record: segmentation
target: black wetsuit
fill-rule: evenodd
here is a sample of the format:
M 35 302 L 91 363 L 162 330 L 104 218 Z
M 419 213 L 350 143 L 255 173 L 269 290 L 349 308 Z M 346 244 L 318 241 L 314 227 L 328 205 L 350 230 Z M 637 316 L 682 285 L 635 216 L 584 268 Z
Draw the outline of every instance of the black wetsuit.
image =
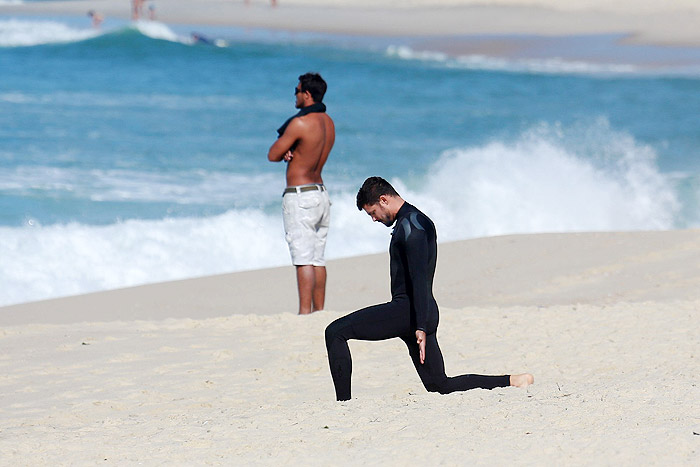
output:
M 446 377 L 443 358 L 436 337 L 439 318 L 438 306 L 431 292 L 437 257 L 436 228 L 429 218 L 412 205 L 404 203 L 397 213 L 390 248 L 391 290 L 392 302 L 367 307 L 338 319 L 326 328 L 325 337 L 331 373 L 335 388 L 337 400 L 349 400 L 351 396 L 351 382 L 352 362 L 347 340 L 352 339 L 375 341 L 398 337 L 404 341 L 416 369 L 427 391 L 444 394 L 476 388 L 492 388 L 509 386 L 509 376 L 464 375 L 453 377 Z M 425 362 L 421 365 L 415 332 L 418 328 L 426 332 Z

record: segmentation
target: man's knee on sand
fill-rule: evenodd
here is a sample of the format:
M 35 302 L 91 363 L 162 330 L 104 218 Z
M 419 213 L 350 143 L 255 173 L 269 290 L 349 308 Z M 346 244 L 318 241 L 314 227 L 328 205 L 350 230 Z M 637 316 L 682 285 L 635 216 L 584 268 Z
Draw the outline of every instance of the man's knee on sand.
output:
M 345 320 L 341 318 L 334 321 L 327 326 L 325 332 L 325 340 L 327 348 L 329 349 L 333 341 L 337 338 L 342 338 L 342 330 L 346 327 Z
M 427 379 L 423 379 L 421 380 L 425 389 L 429 392 L 439 393 L 445 395 L 454 391 L 448 389 L 445 383 L 447 382 L 447 376 L 443 380 Z

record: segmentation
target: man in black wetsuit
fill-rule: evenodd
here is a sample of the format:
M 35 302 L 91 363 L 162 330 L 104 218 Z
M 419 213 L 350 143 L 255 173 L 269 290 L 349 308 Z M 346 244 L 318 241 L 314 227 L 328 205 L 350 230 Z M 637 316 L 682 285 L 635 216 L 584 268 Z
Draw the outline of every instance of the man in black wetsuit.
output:
M 347 340 L 354 339 L 375 341 L 398 337 L 405 342 L 410 356 L 426 390 L 443 394 L 477 388 L 491 389 L 508 386 L 526 387 L 535 381 L 531 374 L 489 376 L 468 374 L 454 377 L 446 377 L 443 358 L 436 337 L 439 318 L 438 307 L 432 293 L 433 278 L 437 259 L 437 243 L 435 226 L 429 218 L 415 207 L 404 201 L 387 181 L 379 177 L 370 177 L 364 183 L 357 195 L 357 207 L 370 215 L 373 221 L 378 221 L 390 227 L 395 224 L 389 250 L 392 300 L 388 303 L 367 307 L 338 319 L 326 328 L 325 337 L 331 373 L 335 388 L 337 400 L 342 401 L 351 399 L 351 382 L 352 362 Z

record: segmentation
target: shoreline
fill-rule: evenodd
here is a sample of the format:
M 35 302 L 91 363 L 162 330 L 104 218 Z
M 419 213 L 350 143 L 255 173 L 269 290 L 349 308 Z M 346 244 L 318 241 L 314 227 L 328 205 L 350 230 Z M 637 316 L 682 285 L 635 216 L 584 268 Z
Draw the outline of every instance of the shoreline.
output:
M 545 307 L 581 304 L 603 306 L 623 302 L 663 302 L 700 300 L 700 229 L 667 231 L 525 234 L 500 236 L 441 243 L 434 288 L 435 296 L 440 306 L 445 308 L 534 306 Z M 144 285 L 0 307 L 0 326 L 13 326 L 34 323 L 60 324 L 90 322 L 161 320 L 174 318 L 206 319 L 237 315 L 296 315 L 297 297 L 293 266 L 286 266 Z M 328 260 L 327 310 L 346 312 L 390 300 L 388 253 Z
M 564 37 L 580 35 L 622 35 L 626 44 L 683 47 L 700 47 L 700 8 L 658 8 L 652 11 L 638 10 L 627 4 L 619 8 L 598 9 L 581 7 L 577 9 L 556 9 L 556 2 L 541 2 L 536 5 L 475 2 L 430 6 L 430 2 L 417 2 L 414 7 L 398 8 L 381 4 L 374 6 L 349 6 L 341 2 L 331 2 L 327 6 L 309 5 L 302 2 L 283 2 L 275 9 L 259 2 L 247 7 L 241 2 L 232 3 L 214 0 L 196 0 L 192 2 L 174 1 L 157 5 L 157 20 L 168 24 L 222 26 L 288 31 L 390 37 L 400 36 L 422 38 L 492 35 L 503 36 L 531 35 L 541 37 Z M 129 4 L 122 0 L 96 0 L 89 3 L 74 0 L 0 5 L 0 13 L 39 16 L 84 16 L 89 8 L 104 14 L 107 22 L 111 17 L 129 21 L 130 17 Z

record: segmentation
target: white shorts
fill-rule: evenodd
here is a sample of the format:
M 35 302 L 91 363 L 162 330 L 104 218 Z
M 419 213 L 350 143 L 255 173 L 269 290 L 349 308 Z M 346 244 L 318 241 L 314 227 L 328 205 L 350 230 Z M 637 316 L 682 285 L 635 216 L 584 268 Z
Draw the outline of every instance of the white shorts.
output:
M 283 194 L 283 217 L 286 240 L 289 246 L 292 263 L 297 266 L 305 265 L 324 266 L 325 262 L 324 254 L 330 219 L 330 200 L 327 192 L 324 188 L 320 190 L 288 193 Z

